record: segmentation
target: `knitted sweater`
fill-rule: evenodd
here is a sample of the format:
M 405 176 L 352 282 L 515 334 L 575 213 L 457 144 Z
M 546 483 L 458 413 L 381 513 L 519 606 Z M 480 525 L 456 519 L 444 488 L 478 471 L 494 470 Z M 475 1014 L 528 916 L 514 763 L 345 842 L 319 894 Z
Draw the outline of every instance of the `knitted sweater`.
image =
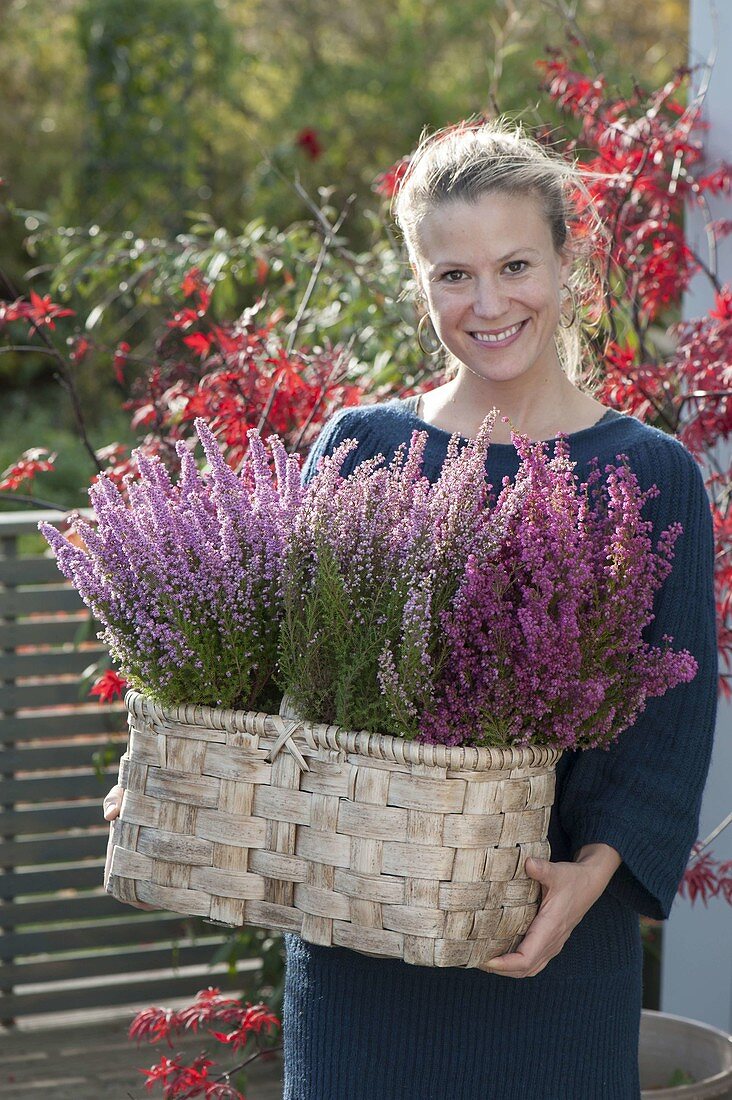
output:
M 677 440 L 611 410 L 595 426 L 569 435 L 570 455 L 583 479 L 594 456 L 603 464 L 625 454 L 643 489 L 657 483 L 661 494 L 645 506 L 656 536 L 677 519 L 685 529 L 676 544 L 673 570 L 656 599 L 655 619 L 646 632 L 649 642 L 671 634 L 675 649 L 688 648 L 700 665 L 694 680 L 650 701 L 637 722 L 610 748 L 563 754 L 557 769 L 557 791 L 549 831 L 553 860 L 568 861 L 582 845 L 600 841 L 614 847 L 624 860 L 604 893 L 576 928 L 562 950 L 538 976 L 519 980 L 471 969 L 422 967 L 364 955 L 344 948 L 315 946 L 288 934 L 284 1013 L 285 1075 L 284 1100 L 548 1100 L 632 1100 L 639 1096 L 637 1056 L 641 992 L 641 953 L 638 913 L 661 920 L 668 914 L 697 831 L 701 797 L 710 759 L 716 707 L 716 646 L 713 583 L 713 537 L 709 505 L 698 466 Z M 343 474 L 379 452 L 389 460 L 400 443 L 408 444 L 414 429 L 428 432 L 422 472 L 434 482 L 445 459 L 449 433 L 419 420 L 410 399 L 341 410 L 327 423 L 309 455 L 302 476 L 309 480 L 321 458 L 349 437 L 360 446 L 347 458 Z M 516 474 L 520 462 L 513 445 L 491 444 L 486 472 L 493 486 Z

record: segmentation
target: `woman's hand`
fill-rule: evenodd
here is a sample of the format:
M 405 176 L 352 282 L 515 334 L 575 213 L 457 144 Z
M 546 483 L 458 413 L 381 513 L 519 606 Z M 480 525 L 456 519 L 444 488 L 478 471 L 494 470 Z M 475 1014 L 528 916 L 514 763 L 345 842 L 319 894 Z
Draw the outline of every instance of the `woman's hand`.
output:
M 103 811 L 104 819 L 111 822 L 119 816 L 121 809 L 124 789 L 121 785 L 117 784 L 108 791 L 103 801 Z M 112 832 L 111 830 L 107 848 L 107 854 L 104 878 L 105 886 L 109 875 L 112 853 Z M 157 907 L 143 902 L 127 903 L 134 904 L 134 907 L 147 911 L 154 911 Z
M 551 862 L 530 857 L 526 861 L 526 870 L 529 877 L 539 882 L 542 888 L 542 901 L 538 912 L 517 951 L 493 959 L 482 965 L 480 969 L 514 978 L 532 977 L 539 973 L 562 949 L 572 931 L 603 892 L 622 860 L 618 852 L 609 845 L 599 843 L 588 845 L 579 850 L 573 862 Z
M 117 784 L 107 793 L 103 801 L 103 808 L 104 820 L 111 821 L 118 817 L 121 809 L 122 801 L 124 790 L 121 785 Z

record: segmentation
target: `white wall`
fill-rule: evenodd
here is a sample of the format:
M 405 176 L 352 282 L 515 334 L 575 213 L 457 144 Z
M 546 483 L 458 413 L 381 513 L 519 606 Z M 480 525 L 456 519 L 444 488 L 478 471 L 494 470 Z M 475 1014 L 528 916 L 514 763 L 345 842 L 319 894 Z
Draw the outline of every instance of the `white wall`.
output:
M 732 908 L 717 898 L 706 907 L 698 900 L 694 906 L 678 898 L 664 932 L 661 1010 L 701 1020 L 732 1033 Z M 718 50 L 703 114 L 710 127 L 703 140 L 709 162 L 732 161 L 732 0 L 691 0 L 690 49 L 689 64 L 705 63 L 714 46 Z M 716 745 L 700 823 L 700 838 L 705 836 L 732 810 L 732 706 L 720 701 Z M 684 316 L 690 318 L 707 311 L 712 301 L 712 292 L 706 276 L 695 279 L 684 303 Z M 722 281 L 732 284 L 732 237 L 719 244 L 718 273 Z M 704 248 L 703 220 L 697 210 L 687 213 L 687 236 L 692 246 Z M 715 857 L 732 861 L 732 825 L 712 845 Z M 732 218 L 732 202 L 728 199 L 710 200 L 712 218 Z M 701 74 L 693 77 L 697 87 Z

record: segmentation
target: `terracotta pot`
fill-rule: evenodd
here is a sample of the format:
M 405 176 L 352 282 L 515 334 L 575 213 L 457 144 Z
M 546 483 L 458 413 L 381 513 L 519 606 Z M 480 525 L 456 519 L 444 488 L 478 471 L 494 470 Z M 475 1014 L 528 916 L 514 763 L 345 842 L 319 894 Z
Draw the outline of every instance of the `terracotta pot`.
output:
M 719 1100 L 732 1097 L 732 1036 L 707 1024 L 660 1012 L 644 1010 L 642 1014 L 640 1036 L 640 1075 L 643 1100 Z M 693 1078 L 694 1083 L 671 1086 L 670 1082 L 678 1070 Z

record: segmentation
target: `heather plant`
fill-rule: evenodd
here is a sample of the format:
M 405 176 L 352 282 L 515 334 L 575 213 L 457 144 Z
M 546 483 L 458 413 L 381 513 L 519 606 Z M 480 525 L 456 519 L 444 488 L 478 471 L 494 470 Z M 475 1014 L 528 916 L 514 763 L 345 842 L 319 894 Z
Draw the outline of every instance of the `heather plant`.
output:
M 477 438 L 462 448 L 454 436 L 439 478 L 432 486 L 420 471 L 427 433 L 414 432 L 408 454 L 400 447 L 388 466 L 377 456 L 344 478 L 343 466 L 354 445 L 348 440 L 324 460 L 303 501 L 286 564 L 280 672 L 282 686 L 304 718 L 448 745 L 549 743 L 561 748 L 586 748 L 609 743 L 641 713 L 647 700 L 696 675 L 696 663 L 688 651 L 673 652 L 670 638 L 653 647 L 642 634 L 653 618 L 653 597 L 669 573 L 680 525 L 668 527 L 653 546 L 651 522 L 641 512 L 656 490 L 643 491 L 626 463 L 594 470 L 586 482 L 579 484 L 562 438 L 551 457 L 546 446 L 513 436 L 521 461 L 518 474 L 495 494 L 484 476 L 492 423 L 487 417 Z
M 642 518 L 642 508 L 658 491 L 641 491 L 634 473 L 624 464 L 594 469 L 587 482 L 578 485 L 565 441 L 560 440 L 551 459 L 545 446 L 513 436 L 522 461 L 515 483 L 505 485 L 485 523 L 500 531 L 491 556 L 470 555 L 452 605 L 440 616 L 447 650 L 446 674 L 435 686 L 432 708 L 424 714 L 420 732 L 428 742 L 463 744 L 472 731 L 474 743 L 548 743 L 564 748 L 588 748 L 609 743 L 636 720 L 648 699 L 694 677 L 698 665 L 688 651 L 672 652 L 669 637 L 658 647 L 644 641 L 643 632 L 653 619 L 653 597 L 671 570 L 673 547 L 682 530 L 676 523 L 662 533 L 654 550 L 651 521 Z
M 298 712 L 308 719 L 414 737 L 418 734 L 420 713 L 428 699 L 434 664 L 439 666 L 439 612 L 448 605 L 456 584 L 456 561 L 464 560 L 475 539 L 477 522 L 487 500 L 485 465 L 492 421 L 488 418 L 477 438 L 460 451 L 452 440 L 438 483 L 432 486 L 420 472 L 427 434 L 414 432 L 408 454 L 401 446 L 387 466 L 380 457 L 362 463 L 351 477 L 342 476 L 343 466 L 355 444 L 347 440 L 325 459 L 308 488 L 296 521 L 285 570 L 283 623 L 279 667 L 280 682 Z M 410 698 L 403 708 L 380 686 L 383 678 L 394 675 L 397 658 L 402 677 L 410 679 Z
M 196 704 L 244 708 L 277 706 L 278 694 L 273 681 L 281 607 L 281 574 L 288 533 L 302 494 L 297 458 L 288 455 L 278 438 L 271 439 L 272 474 L 265 446 L 255 431 L 250 432 L 248 456 L 238 475 L 226 464 L 210 428 L 199 418 L 195 426 L 209 465 L 208 474 L 199 473 L 192 450 L 182 441 L 176 444 L 181 476 L 174 484 L 160 458 L 136 452 L 138 479 L 126 478 L 122 491 L 110 478 L 101 475 L 89 491 L 97 522 L 95 526 L 76 516 L 73 526 L 76 537 L 73 543 L 45 522 L 39 527 L 55 552 L 60 571 L 74 584 L 104 630 L 100 636 L 128 684 L 166 705 Z

